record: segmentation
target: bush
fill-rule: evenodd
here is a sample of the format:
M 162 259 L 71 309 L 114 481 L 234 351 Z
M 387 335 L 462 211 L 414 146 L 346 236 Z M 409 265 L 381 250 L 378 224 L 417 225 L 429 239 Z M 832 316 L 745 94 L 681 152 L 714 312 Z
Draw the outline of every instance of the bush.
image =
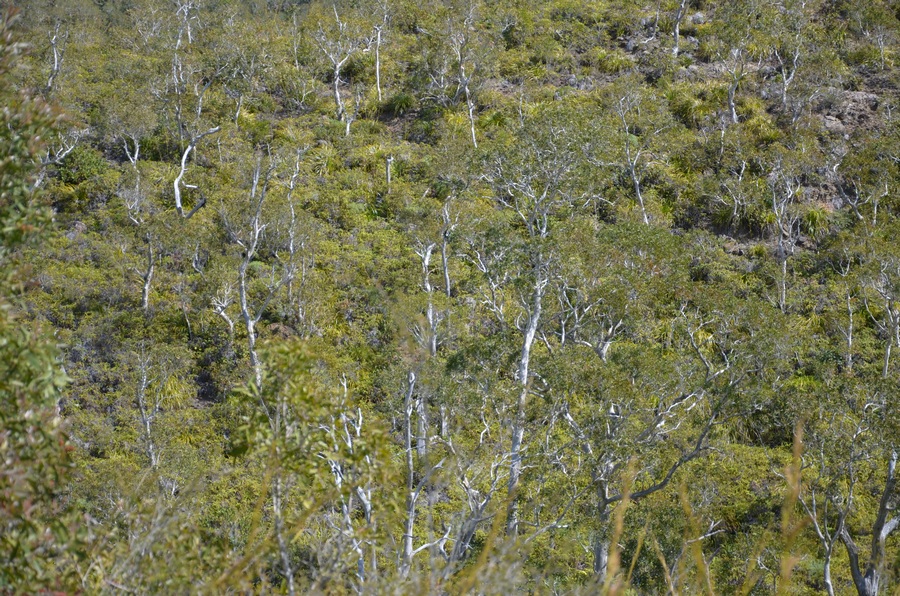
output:
M 416 98 L 411 94 L 404 91 L 399 91 L 386 100 L 382 106 L 381 111 L 384 115 L 395 117 L 401 116 L 413 110 L 416 105 Z
M 64 159 L 59 169 L 59 177 L 61 182 L 70 185 L 77 185 L 81 183 L 103 175 L 109 168 L 108 164 L 99 151 L 91 147 L 80 145 L 74 148 Z

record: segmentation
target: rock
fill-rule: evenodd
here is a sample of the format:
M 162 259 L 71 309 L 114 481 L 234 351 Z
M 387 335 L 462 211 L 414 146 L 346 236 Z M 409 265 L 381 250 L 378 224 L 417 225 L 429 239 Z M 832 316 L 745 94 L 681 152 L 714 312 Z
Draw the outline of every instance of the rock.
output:
M 695 25 L 705 24 L 706 20 L 706 15 L 702 12 L 698 12 L 690 17 L 690 22 Z
M 75 239 L 82 234 L 87 231 L 87 225 L 80 221 L 75 221 L 71 228 L 65 235 L 67 239 L 71 241 Z
M 824 126 L 827 131 L 831 133 L 836 134 L 843 136 L 846 132 L 846 128 L 840 119 L 830 115 L 824 117 Z
M 824 118 L 825 128 L 831 132 L 849 134 L 853 128 L 867 128 L 872 126 L 877 118 L 877 112 L 879 100 L 877 95 L 870 93 L 858 91 L 843 93 L 835 103 L 828 109 Z M 835 121 L 839 121 L 840 127 Z
M 862 107 L 871 111 L 875 111 L 878 106 L 878 96 L 871 93 L 859 91 L 854 91 L 852 92 L 847 92 L 845 96 L 845 103 Z

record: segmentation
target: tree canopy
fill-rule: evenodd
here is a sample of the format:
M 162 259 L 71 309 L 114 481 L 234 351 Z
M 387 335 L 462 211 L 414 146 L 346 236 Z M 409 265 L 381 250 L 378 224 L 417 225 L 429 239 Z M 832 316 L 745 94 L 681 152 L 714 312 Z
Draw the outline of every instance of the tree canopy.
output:
M 900 6 L 896 1 L 624 0 L 341 0 L 329 3 L 291 0 L 20 0 L 3 11 L 0 52 L 0 593 L 281 593 L 888 593 L 899 585 L 897 453 L 900 446 L 900 234 L 898 109 Z

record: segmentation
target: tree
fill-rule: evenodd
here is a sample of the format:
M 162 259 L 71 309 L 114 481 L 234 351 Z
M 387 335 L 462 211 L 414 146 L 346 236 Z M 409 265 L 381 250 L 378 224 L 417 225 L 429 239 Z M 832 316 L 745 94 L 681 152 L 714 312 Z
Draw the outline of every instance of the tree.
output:
M 672 116 L 652 90 L 645 87 L 634 78 L 630 78 L 612 87 L 603 95 L 604 115 L 591 123 L 596 137 L 585 142 L 584 151 L 591 164 L 615 172 L 606 185 L 611 186 L 609 194 L 613 196 L 621 192 L 621 183 L 616 174 L 622 171 L 639 209 L 641 219 L 646 226 L 651 224 L 651 213 L 646 181 L 657 163 L 661 161 L 666 148 L 678 141 Z M 599 199 L 608 203 L 615 202 L 607 195 Z M 598 143 L 595 139 L 609 139 L 603 143 Z
M 887 539 L 900 525 L 900 519 L 893 515 L 897 499 L 897 448 L 892 437 L 893 424 L 886 419 L 889 408 L 880 394 L 852 388 L 863 393 L 858 403 L 841 399 L 836 400 L 815 419 L 811 420 L 807 445 L 808 461 L 804 471 L 806 478 L 800 500 L 824 552 L 824 580 L 827 593 L 836 594 L 835 583 L 832 577 L 832 563 L 836 545 L 841 542 L 846 550 L 853 583 L 861 596 L 873 596 L 879 593 L 885 579 L 888 563 Z M 872 536 L 867 558 L 860 550 L 853 532 L 863 510 L 874 512 L 874 518 L 867 516 L 871 523 L 863 532 Z
M 239 312 L 247 335 L 248 353 L 258 388 L 261 384 L 263 371 L 256 347 L 257 337 L 257 325 L 271 302 L 293 275 L 293 270 L 290 266 L 280 271 L 274 265 L 269 280 L 263 282 L 264 289 L 258 303 L 254 303 L 255 286 L 251 266 L 257 259 L 265 244 L 265 232 L 271 223 L 266 217 L 268 210 L 266 201 L 277 163 L 271 157 L 258 153 L 255 158 L 256 162 L 249 174 L 247 194 L 243 207 L 237 213 L 237 218 L 223 205 L 220 212 L 224 228 L 230 239 L 240 250 L 240 258 L 237 275 Z M 212 301 L 215 312 L 229 324 L 229 330 L 233 329 L 233 323 L 226 310 L 232 303 L 231 284 L 226 284 L 225 291 Z
M 347 112 L 341 92 L 341 75 L 344 68 L 352 56 L 363 49 L 364 43 L 364 35 L 357 30 L 355 23 L 348 20 L 341 20 L 336 4 L 332 6 L 333 10 L 334 22 L 326 25 L 320 21 L 317 29 L 313 36 L 314 42 L 331 65 L 332 87 L 337 119 L 343 122 L 352 117 Z
M 511 420 L 510 468 L 508 484 L 509 507 L 506 531 L 513 537 L 518 533 L 518 518 L 517 495 L 522 469 L 522 453 L 526 424 L 527 404 L 532 382 L 531 359 L 533 347 L 543 320 L 544 298 L 553 279 L 553 262 L 557 258 L 551 236 L 557 221 L 576 201 L 574 173 L 578 163 L 573 133 L 561 114 L 546 114 L 544 122 L 528 121 L 523 123 L 518 146 L 507 153 L 502 153 L 493 158 L 484 177 L 492 185 L 496 202 L 510 213 L 513 234 L 510 249 L 518 254 L 514 259 L 522 264 L 514 284 L 525 289 L 518 308 L 517 327 L 522 336 L 515 377 L 519 390 Z M 475 252 L 481 267 L 488 273 L 483 257 Z
M 40 240 L 51 219 L 33 190 L 42 143 L 54 124 L 56 116 L 47 104 L 26 94 L 15 91 L 7 82 L 16 62 L 27 48 L 13 33 L 18 13 L 8 9 L 3 12 L 0 26 L 0 97 L 5 107 L 0 113 L 0 203 L 0 336 L 0 455 L 4 463 L 0 479 L 0 589 L 12 592 L 40 592 L 48 590 L 77 590 L 71 560 L 77 557 L 75 537 L 70 524 L 73 520 L 64 514 L 59 498 L 69 466 L 67 438 L 59 414 L 59 403 L 67 378 L 60 366 L 56 342 L 39 327 L 22 318 L 21 290 L 31 275 L 18 261 L 17 251 Z

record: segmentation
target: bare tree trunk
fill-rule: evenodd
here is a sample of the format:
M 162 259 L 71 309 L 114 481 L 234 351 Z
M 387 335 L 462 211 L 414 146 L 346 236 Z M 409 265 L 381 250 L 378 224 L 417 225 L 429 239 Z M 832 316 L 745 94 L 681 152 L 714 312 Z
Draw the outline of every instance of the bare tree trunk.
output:
M 617 109 L 623 128 L 625 135 L 625 150 L 628 172 L 632 182 L 635 195 L 641 210 L 643 223 L 649 226 L 649 219 L 646 210 L 643 196 L 641 188 L 641 181 L 637 170 L 643 150 L 639 148 L 636 152 L 632 151 L 630 136 L 631 132 L 626 116 L 629 109 L 625 105 L 626 98 L 623 98 L 619 101 Z
M 841 539 L 847 551 L 852 577 L 859 596 L 875 596 L 879 593 L 884 571 L 887 564 L 887 554 L 885 546 L 888 537 L 900 524 L 900 518 L 896 517 L 888 518 L 888 514 L 893 510 L 891 503 L 897 482 L 896 469 L 898 458 L 897 450 L 893 450 L 888 463 L 887 476 L 882 494 L 876 519 L 872 529 L 872 540 L 869 559 L 864 570 L 860 568 L 859 550 L 852 538 L 845 524 L 842 528 Z
M 393 155 L 389 155 L 385 160 L 386 189 L 386 194 L 390 194 L 391 190 L 392 172 L 392 165 L 394 161 Z
M 679 55 L 680 29 L 681 22 L 686 11 L 688 0 L 680 0 L 680 3 L 676 11 L 674 18 L 674 28 L 673 35 L 674 41 L 673 56 L 676 57 Z
M 890 359 L 892 351 L 892 347 L 895 343 L 900 347 L 900 314 L 897 310 L 893 298 L 886 300 L 887 336 L 882 377 L 887 379 L 890 371 Z
M 55 26 L 53 34 L 50 39 L 50 43 L 52 52 L 52 59 L 51 68 L 47 83 L 44 90 L 44 95 L 47 96 L 51 93 L 54 83 L 60 72 L 62 63 L 64 50 L 60 46 L 60 29 L 61 25 L 58 21 Z M 62 42 L 67 41 L 69 33 L 67 29 L 62 36 Z
M 187 162 L 191 152 L 195 149 L 196 145 L 205 137 L 219 132 L 221 127 L 217 126 L 213 128 L 194 136 L 184 150 L 180 164 L 180 171 L 174 182 L 174 188 L 175 202 L 177 213 L 186 219 L 190 218 L 197 210 L 199 206 L 186 215 L 183 211 L 181 189 L 182 181 L 187 169 Z
M 542 308 L 542 301 L 548 280 L 543 270 L 544 265 L 543 258 L 539 255 L 535 264 L 535 277 L 531 300 L 531 306 L 527 323 L 523 333 L 523 341 L 518 366 L 518 382 L 520 387 L 513 424 L 510 457 L 510 472 L 508 488 L 507 534 L 515 538 L 518 532 L 518 511 L 517 494 L 522 468 L 521 450 L 524 437 L 526 418 L 526 407 L 529 388 L 530 357 L 540 320 Z
M 154 443 L 152 433 L 152 422 L 156 412 L 156 408 L 152 408 L 147 402 L 147 391 L 151 383 L 149 372 L 150 363 L 149 358 L 142 354 L 140 357 L 140 375 L 136 395 L 147 447 L 147 455 L 152 469 L 157 470 L 159 463 L 159 454 Z
M 783 244 L 780 249 L 783 254 L 780 256 L 781 260 L 781 276 L 779 292 L 779 307 L 782 312 L 786 312 L 786 294 L 787 272 L 787 255 L 784 251 Z
M 275 530 L 278 543 L 280 556 L 282 565 L 282 573 L 287 581 L 287 587 L 289 596 L 295 596 L 294 572 L 291 565 L 288 545 L 284 537 L 283 502 L 283 482 L 280 470 L 276 474 L 272 495 Z
M 426 319 L 428 326 L 428 330 L 427 345 L 429 356 L 434 357 L 437 352 L 438 339 L 437 324 L 437 315 L 435 311 L 433 297 L 433 288 L 430 282 L 430 270 L 429 272 L 430 261 L 434 247 L 434 243 L 430 243 L 419 252 L 422 260 L 423 282 L 423 288 L 427 296 Z
M 413 534 L 416 517 L 416 503 L 418 494 L 415 488 L 413 451 L 412 442 L 412 423 L 413 399 L 416 377 L 415 373 L 410 371 L 408 377 L 408 389 L 405 402 L 406 427 L 405 434 L 405 446 L 407 470 L 407 483 L 406 516 L 403 538 L 403 547 L 401 555 L 400 574 L 402 578 L 406 578 L 410 570 L 413 553 Z
M 478 145 L 476 137 L 476 130 L 474 116 L 475 104 L 471 98 L 468 84 L 468 80 L 467 80 L 464 88 L 467 106 L 467 112 L 470 125 L 471 140 L 473 144 L 473 148 L 477 149 Z
M 640 180 L 636 172 L 636 163 L 629 166 L 629 172 L 633 183 L 633 187 L 641 210 L 643 223 L 649 226 L 649 221 L 641 189 Z
M 456 224 L 451 223 L 449 208 L 449 203 L 445 203 L 442 208 L 441 215 L 443 223 L 441 231 L 441 250 L 442 266 L 444 281 L 444 289 L 447 297 L 451 298 L 451 284 L 449 268 L 449 246 L 450 234 L 456 226 Z
M 376 34 L 375 47 L 375 65 L 376 83 L 377 97 L 379 104 L 382 100 L 381 79 L 381 70 L 380 51 L 382 31 L 382 26 L 376 26 L 375 29 Z
M 345 116 L 345 110 L 340 92 L 340 68 L 336 66 L 333 72 L 334 81 L 333 82 L 333 97 L 336 104 L 336 117 L 339 121 L 343 121 Z
M 738 124 L 739 120 L 736 108 L 735 97 L 742 79 L 744 70 L 742 49 L 733 49 L 732 56 L 735 60 L 739 60 L 739 63 L 731 69 L 729 73 L 731 78 L 731 82 L 728 88 L 728 104 L 731 120 L 733 124 Z
M 853 310 L 851 302 L 851 294 L 849 290 L 846 297 L 849 322 L 847 330 L 845 334 L 847 342 L 846 365 L 848 373 L 852 372 L 853 362 L 853 343 L 854 323 Z
M 823 574 L 826 593 L 830 596 L 834 596 L 835 592 L 831 574 L 832 550 L 828 549 L 825 556 L 823 570 Z
M 255 326 L 257 321 L 251 312 L 248 301 L 247 274 L 247 270 L 249 263 L 249 259 L 245 258 L 241 263 L 239 270 L 239 300 L 241 311 L 241 315 L 244 322 L 247 335 L 249 357 L 254 373 L 255 384 L 258 389 L 262 387 L 262 367 L 256 349 L 256 337 Z
M 782 109 L 787 110 L 788 104 L 788 97 L 789 89 L 799 68 L 801 52 L 799 48 L 795 48 L 790 57 L 790 61 L 786 62 L 780 51 L 776 50 L 774 54 L 780 66 L 782 78 L 781 95 Z
M 609 540 L 606 534 L 605 528 L 595 536 L 593 541 L 594 571 L 595 577 L 601 580 L 605 580 L 607 572 L 610 546 Z
M 147 246 L 147 258 L 145 270 L 141 271 L 135 270 L 143 282 L 141 306 L 144 313 L 148 312 L 149 308 L 149 297 L 156 264 L 158 256 L 154 251 L 152 238 L 148 232 L 145 238 Z

